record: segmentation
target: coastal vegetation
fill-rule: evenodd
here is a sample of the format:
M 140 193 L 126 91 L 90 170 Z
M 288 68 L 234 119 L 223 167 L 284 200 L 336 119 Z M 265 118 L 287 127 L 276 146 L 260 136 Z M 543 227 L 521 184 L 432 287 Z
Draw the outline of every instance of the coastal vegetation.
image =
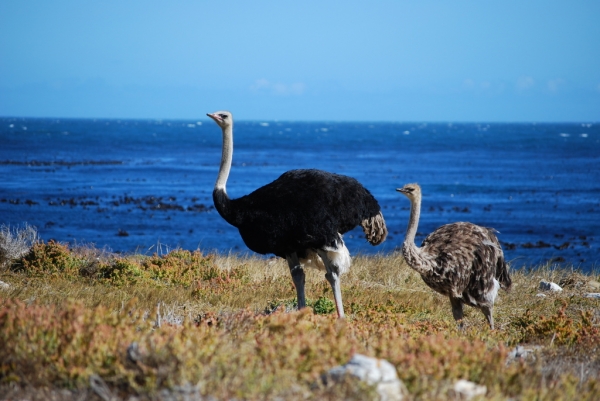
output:
M 412 400 L 449 400 L 453 383 L 463 378 L 488 388 L 482 399 L 562 400 L 567 399 L 591 400 L 600 398 L 600 300 L 586 297 L 600 281 L 597 272 L 584 273 L 573 268 L 548 264 L 531 268 L 512 263 L 513 290 L 499 293 L 494 312 L 496 329 L 492 331 L 475 308 L 465 308 L 464 330 L 458 329 L 445 298 L 433 291 L 404 262 L 400 253 L 355 257 L 350 272 L 341 279 L 346 318 L 337 320 L 331 290 L 322 272 L 307 270 L 307 309 L 295 311 L 295 292 L 285 260 L 237 254 L 223 255 L 176 249 L 153 254 L 117 254 L 89 245 L 72 245 L 23 236 L 20 241 L 32 241 L 25 249 L 0 254 L 0 397 L 33 399 L 178 399 L 191 392 L 212 399 L 260 400 L 267 399 L 365 399 L 373 395 L 373 388 L 349 380 L 338 384 L 325 383 L 321 376 L 332 368 L 345 363 L 356 353 L 384 359 L 394 365 Z M 559 284 L 564 291 L 539 293 L 541 279 Z M 3 241 L 15 248 L 16 232 L 2 231 Z M 529 351 L 515 356 L 517 346 Z

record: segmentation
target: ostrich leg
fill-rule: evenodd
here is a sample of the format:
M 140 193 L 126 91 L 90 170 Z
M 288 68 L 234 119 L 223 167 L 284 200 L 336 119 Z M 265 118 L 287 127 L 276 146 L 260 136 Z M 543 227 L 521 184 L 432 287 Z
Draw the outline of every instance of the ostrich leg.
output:
M 318 250 L 318 253 L 325 265 L 327 273 L 326 273 L 325 277 L 332 287 L 338 318 L 344 318 L 344 311 L 341 292 L 340 279 L 340 268 L 330 258 L 329 252 L 322 250 Z
M 306 306 L 305 293 L 305 274 L 302 266 L 296 253 L 289 254 L 291 255 L 286 255 L 286 259 L 288 263 L 291 275 L 296 289 L 297 297 L 298 309 L 302 309 Z
M 489 324 L 491 329 L 493 330 L 494 328 L 494 322 L 492 313 L 493 309 L 493 306 L 483 306 L 483 304 L 480 308 L 483 313 L 488 321 Z
M 450 297 L 451 304 L 452 308 L 453 317 L 458 323 L 460 329 L 463 329 L 463 303 L 462 299 L 458 298 Z

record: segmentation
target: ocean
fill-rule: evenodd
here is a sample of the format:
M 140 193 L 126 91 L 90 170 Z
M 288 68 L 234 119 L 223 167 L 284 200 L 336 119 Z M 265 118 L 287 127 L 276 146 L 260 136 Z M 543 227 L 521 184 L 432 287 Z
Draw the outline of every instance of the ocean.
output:
M 462 220 L 497 229 L 507 259 L 515 269 L 551 262 L 564 268 L 596 269 L 600 261 L 600 124 L 582 123 L 561 124 L 439 123 L 235 121 L 233 165 L 227 188 L 231 198 L 242 196 L 270 182 L 289 169 L 315 168 L 355 177 L 379 200 L 390 234 L 386 242 L 376 248 L 367 243 L 359 227 L 343 237 L 352 255 L 394 252 L 401 247 L 409 215 L 409 200 L 394 190 L 410 182 L 418 182 L 424 191 L 417 243 L 438 226 Z M 190 121 L 16 118 L 0 118 L 0 224 L 18 227 L 26 223 L 37 227 L 42 239 L 81 244 L 90 244 L 116 252 L 162 253 L 178 247 L 206 252 L 249 253 L 234 227 L 229 226 L 213 208 L 212 193 L 219 166 L 222 140 L 220 128 L 207 118 Z

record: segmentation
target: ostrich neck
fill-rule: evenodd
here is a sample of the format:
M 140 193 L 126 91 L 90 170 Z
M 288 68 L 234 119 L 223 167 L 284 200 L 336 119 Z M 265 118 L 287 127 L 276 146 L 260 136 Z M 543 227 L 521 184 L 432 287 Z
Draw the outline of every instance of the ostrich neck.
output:
M 231 125 L 223 129 L 223 138 L 222 155 L 219 172 L 215 186 L 215 190 L 221 189 L 226 195 L 226 186 L 231 167 L 232 162 L 233 148 L 233 126 Z
M 411 202 L 411 208 L 410 217 L 408 225 L 404 243 L 409 243 L 415 246 L 414 242 L 418 226 L 420 216 L 421 202 L 420 197 Z
M 431 268 L 425 256 L 420 248 L 415 245 L 415 238 L 419 221 L 421 205 L 421 198 L 419 197 L 413 201 L 411 199 L 411 210 L 410 217 L 405 238 L 402 249 L 403 256 L 408 265 L 419 273 L 422 274 L 426 274 Z
M 221 216 L 231 225 L 238 226 L 237 217 L 231 201 L 227 194 L 226 186 L 232 163 L 233 145 L 233 128 L 232 124 L 223 130 L 223 139 L 222 156 L 218 175 L 213 192 L 213 199 L 215 207 Z

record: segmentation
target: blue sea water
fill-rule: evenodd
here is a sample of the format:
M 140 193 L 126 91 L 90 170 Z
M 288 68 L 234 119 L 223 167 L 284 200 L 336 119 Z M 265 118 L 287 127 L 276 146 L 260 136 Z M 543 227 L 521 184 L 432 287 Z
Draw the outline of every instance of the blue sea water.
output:
M 454 221 L 467 221 L 497 229 L 508 260 L 517 268 L 548 262 L 589 270 L 600 263 L 600 124 L 494 124 L 386 123 L 242 121 L 235 123 L 233 165 L 228 185 L 229 196 L 239 197 L 277 178 L 284 171 L 299 168 L 316 168 L 355 177 L 372 192 L 381 204 L 390 234 L 386 242 L 376 248 L 365 242 L 360 228 L 346 234 L 345 241 L 352 254 L 389 253 L 401 246 L 409 215 L 409 201 L 394 189 L 412 181 L 420 183 L 424 195 L 417 243 L 437 227 Z M 44 240 L 54 239 L 74 243 L 90 243 L 116 251 L 149 253 L 177 247 L 224 252 L 248 252 L 237 232 L 220 217 L 212 205 L 212 193 L 221 155 L 221 130 L 211 121 L 104 120 L 80 119 L 0 118 L 0 224 L 18 226 L 26 223 L 36 226 Z

